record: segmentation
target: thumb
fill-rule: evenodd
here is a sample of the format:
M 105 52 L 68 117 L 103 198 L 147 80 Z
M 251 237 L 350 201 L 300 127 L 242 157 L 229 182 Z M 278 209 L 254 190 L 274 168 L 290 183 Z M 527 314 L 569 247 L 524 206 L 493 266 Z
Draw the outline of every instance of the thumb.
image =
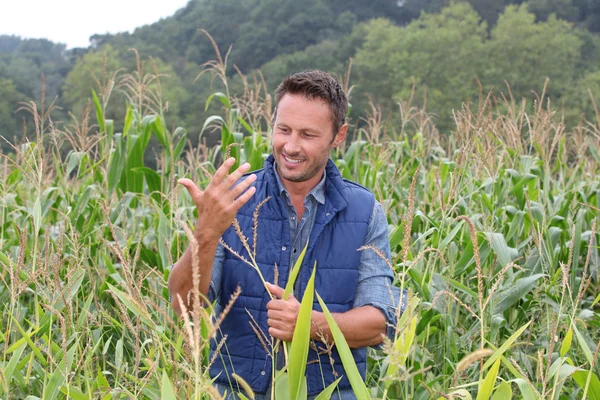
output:
M 268 288 L 271 293 L 272 294 L 278 298 L 282 298 L 284 293 L 284 289 L 276 285 L 270 283 L 266 283 L 268 284 Z
M 203 192 L 198 189 L 194 182 L 189 179 L 186 178 L 182 178 L 178 180 L 178 184 L 180 184 L 186 188 L 190 195 L 191 195 L 192 199 L 197 206 L 200 201 L 203 193 Z

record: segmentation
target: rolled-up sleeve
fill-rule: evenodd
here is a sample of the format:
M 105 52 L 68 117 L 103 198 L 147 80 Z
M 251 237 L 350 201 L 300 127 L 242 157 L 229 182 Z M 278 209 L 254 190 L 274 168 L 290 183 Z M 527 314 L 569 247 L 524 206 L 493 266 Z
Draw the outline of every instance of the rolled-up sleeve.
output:
M 387 337 L 393 340 L 395 333 L 397 310 L 400 306 L 402 313 L 406 305 L 405 294 L 400 305 L 400 289 L 394 286 L 394 274 L 387 262 L 383 259 L 373 250 L 367 249 L 362 251 L 358 277 L 358 281 L 353 308 L 370 305 L 380 310 L 386 318 L 387 327 L 386 332 Z M 390 250 L 387 221 L 380 203 L 376 201 L 373 210 L 369 223 L 365 245 L 370 245 L 378 249 L 386 259 L 390 261 Z
M 219 243 L 216 250 L 214 259 L 212 275 L 208 294 L 208 298 L 211 303 L 215 301 L 220 294 L 221 287 L 222 273 L 222 269 L 224 261 L 225 255 L 225 251 L 222 245 Z

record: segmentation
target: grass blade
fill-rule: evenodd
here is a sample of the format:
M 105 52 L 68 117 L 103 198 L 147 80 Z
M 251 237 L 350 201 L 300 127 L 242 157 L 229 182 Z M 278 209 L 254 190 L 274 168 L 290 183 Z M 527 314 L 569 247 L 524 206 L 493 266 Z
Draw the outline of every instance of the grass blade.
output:
M 357 367 L 350 349 L 345 339 L 343 334 L 328 309 L 326 305 L 318 293 L 317 294 L 318 301 L 322 308 L 339 354 L 347 376 L 354 392 L 358 399 L 371 399 L 370 393 L 363 380 Z
M 300 399 L 300 394 L 302 385 L 302 381 L 305 381 L 305 375 L 308 353 L 310 337 L 312 309 L 314 298 L 314 284 L 316 269 L 316 260 L 315 262 L 312 273 L 301 302 L 300 309 L 297 319 L 290 351 L 288 367 L 289 375 L 289 393 L 290 399 Z
M 292 292 L 296 280 L 298 275 L 308 246 L 308 241 L 298 258 L 295 264 L 290 273 L 290 275 L 285 287 L 284 294 L 282 298 L 283 300 L 287 300 Z
M 488 400 L 490 397 L 496 381 L 497 375 L 501 361 L 501 359 L 497 359 L 488 373 L 481 384 L 478 393 L 476 400 Z

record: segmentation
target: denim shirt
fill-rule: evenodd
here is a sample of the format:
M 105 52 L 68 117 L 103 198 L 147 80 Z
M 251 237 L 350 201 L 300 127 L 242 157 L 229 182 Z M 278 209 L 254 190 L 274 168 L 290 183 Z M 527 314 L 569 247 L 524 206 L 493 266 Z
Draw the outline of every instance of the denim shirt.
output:
M 383 260 L 372 250 L 364 250 L 361 254 L 361 262 L 358 273 L 358 280 L 353 307 L 372 306 L 380 310 L 386 318 L 387 327 L 386 332 L 387 337 L 393 340 L 395 332 L 397 303 L 399 298 L 399 289 L 393 286 L 394 275 L 387 263 Z M 290 265 L 294 265 L 308 241 L 314 225 L 317 207 L 325 203 L 325 172 L 319 183 L 309 192 L 304 201 L 304 212 L 299 222 L 296 211 L 291 202 L 289 194 L 285 188 L 278 174 L 276 174 L 280 194 L 287 209 L 289 218 L 292 249 L 290 253 Z M 383 253 L 389 261 L 390 251 L 387 221 L 380 203 L 375 201 L 369 224 L 365 245 L 372 245 Z M 208 295 L 209 300 L 213 301 L 218 297 L 221 284 L 221 272 L 224 259 L 224 248 L 219 243 L 215 255 L 212 277 Z M 338 390 L 340 400 L 355 399 L 352 390 Z M 294 296 L 300 301 L 300 297 L 294 287 Z M 222 394 L 225 388 L 218 384 L 218 388 Z M 256 394 L 256 400 L 263 399 L 261 395 Z M 271 394 L 267 393 L 264 398 L 269 399 Z M 402 309 L 406 306 L 403 298 Z

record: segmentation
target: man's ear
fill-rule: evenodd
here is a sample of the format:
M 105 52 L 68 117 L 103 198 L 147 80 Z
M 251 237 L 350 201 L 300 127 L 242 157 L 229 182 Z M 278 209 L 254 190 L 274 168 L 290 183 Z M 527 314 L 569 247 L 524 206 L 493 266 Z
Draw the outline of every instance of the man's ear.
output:
M 336 135 L 332 144 L 333 147 L 337 147 L 343 143 L 345 141 L 348 129 L 348 124 L 346 123 L 341 126 Z

